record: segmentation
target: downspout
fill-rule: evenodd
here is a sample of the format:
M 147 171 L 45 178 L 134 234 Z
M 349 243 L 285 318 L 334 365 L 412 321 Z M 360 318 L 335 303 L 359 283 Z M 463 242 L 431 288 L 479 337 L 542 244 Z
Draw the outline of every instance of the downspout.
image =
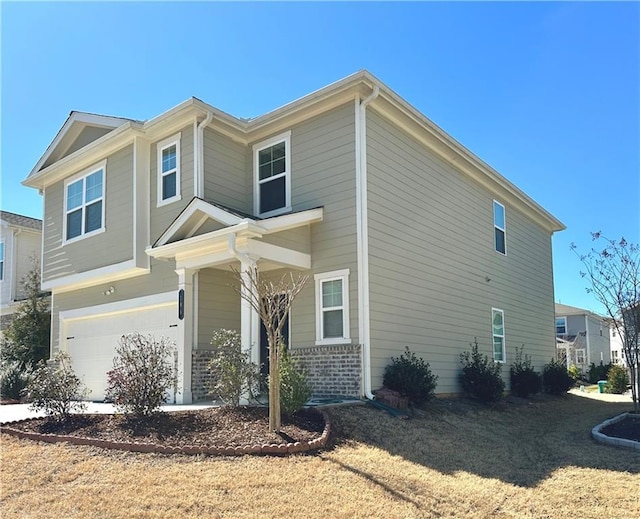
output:
M 370 331 L 369 286 L 368 230 L 367 185 L 367 172 L 366 107 L 379 96 L 379 87 L 375 85 L 370 95 L 362 101 L 356 96 L 356 214 L 357 236 L 358 289 L 359 327 L 359 336 L 362 347 L 362 367 L 364 396 L 369 399 L 374 399 L 371 388 L 371 364 Z
M 213 112 L 208 111 L 205 118 L 197 127 L 197 151 L 196 178 L 194 184 L 196 187 L 195 197 L 203 198 L 204 194 L 204 130 L 209 123 L 213 120 Z

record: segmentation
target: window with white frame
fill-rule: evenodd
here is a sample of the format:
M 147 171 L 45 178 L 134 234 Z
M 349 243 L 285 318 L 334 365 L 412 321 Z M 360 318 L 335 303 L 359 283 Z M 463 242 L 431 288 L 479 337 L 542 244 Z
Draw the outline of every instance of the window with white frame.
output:
M 496 251 L 506 255 L 506 214 L 505 207 L 500 203 L 494 200 L 493 204 L 494 216 L 494 241 Z
M 494 360 L 498 362 L 505 362 L 506 358 L 505 340 L 504 321 L 504 314 L 503 310 L 492 308 L 492 325 L 493 347 Z
M 316 305 L 316 344 L 338 344 L 350 341 L 349 324 L 349 307 L 348 286 L 349 269 L 344 269 L 315 275 Z
M 287 132 L 270 139 L 254 145 L 254 178 L 255 182 L 254 203 L 255 213 L 260 216 L 271 216 L 283 213 L 291 210 L 291 169 L 290 142 L 291 132 Z
M 4 242 L 0 242 L 0 281 L 4 281 L 4 274 L 5 254 L 5 249 Z
M 65 182 L 65 211 L 64 232 L 65 242 L 67 242 L 104 231 L 104 204 L 105 182 L 105 172 L 106 160 L 102 163 Z
M 181 199 L 180 182 L 181 182 L 180 161 L 180 144 L 181 134 L 179 133 L 158 143 L 157 148 L 158 190 L 157 206 L 161 206 Z
M 618 350 L 611 350 L 611 355 L 612 363 L 614 364 L 618 364 L 620 363 L 620 359 L 619 352 Z
M 566 317 L 557 317 L 555 320 L 556 332 L 556 336 L 562 336 L 566 335 L 567 332 Z
M 586 363 L 586 350 L 584 349 L 576 349 L 576 363 L 579 365 L 585 365 Z

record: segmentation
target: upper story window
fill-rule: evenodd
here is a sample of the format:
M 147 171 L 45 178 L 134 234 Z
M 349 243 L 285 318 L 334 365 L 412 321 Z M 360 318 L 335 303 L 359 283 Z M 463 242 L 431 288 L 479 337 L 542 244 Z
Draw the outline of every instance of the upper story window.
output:
M 494 220 L 495 251 L 496 251 L 506 255 L 506 217 L 505 206 L 494 200 L 493 204 Z
M 504 314 L 503 310 L 492 308 L 492 326 L 493 346 L 494 360 L 498 362 L 505 362 L 506 358 L 504 323 Z
M 348 283 L 349 269 L 342 270 L 315 275 L 316 303 L 316 344 L 337 344 L 349 342 L 349 311 Z
M 290 131 L 254 145 L 254 177 L 255 181 L 254 204 L 255 213 L 260 216 L 271 216 L 284 213 L 291 210 L 291 170 L 290 141 L 291 133 Z
M 4 281 L 4 269 L 5 259 L 4 246 L 4 242 L 0 242 L 0 281 Z
M 104 210 L 105 176 L 106 160 L 102 163 L 65 182 L 65 213 L 64 232 L 65 242 L 67 242 L 104 231 Z
M 556 332 L 556 336 L 561 336 L 566 335 L 567 331 L 566 317 L 557 317 L 555 320 Z
M 158 143 L 157 147 L 158 175 L 157 183 L 158 189 L 157 206 L 161 206 L 181 199 L 180 184 L 180 144 L 181 134 L 179 133 Z

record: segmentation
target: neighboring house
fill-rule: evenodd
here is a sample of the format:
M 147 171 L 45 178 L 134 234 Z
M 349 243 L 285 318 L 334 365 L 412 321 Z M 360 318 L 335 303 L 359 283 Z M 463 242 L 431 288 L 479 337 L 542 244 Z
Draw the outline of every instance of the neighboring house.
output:
M 42 247 L 42 220 L 0 210 L 0 329 L 4 330 L 11 320 L 20 302 L 25 296 L 22 284 L 22 280 L 33 267 L 32 258 L 40 262 Z
M 615 326 L 611 325 L 610 328 L 610 341 L 611 363 L 621 365 L 626 367 L 626 363 L 625 358 L 623 344 L 623 339 L 618 332 Z
M 279 276 L 291 270 L 308 272 L 311 279 L 294 303 L 287 328 L 291 353 L 305 362 L 315 395 L 364 395 L 381 386 L 385 366 L 408 347 L 431 364 L 441 393 L 459 392 L 460 353 L 477 337 L 483 351 L 507 367 L 522 343 L 539 368 L 554 354 L 552 253 L 550 237 L 564 226 L 515 186 L 457 142 L 371 74 L 361 71 L 255 119 L 238 119 L 193 97 L 146 122 L 73 112 L 24 183 L 44 193 L 44 236 L 43 287 L 53 292 L 52 350 L 66 349 L 96 399 L 102 398 L 116 343 L 121 334 L 132 331 L 165 335 L 176 341 L 179 373 L 178 403 L 203 398 L 212 331 L 221 328 L 240 330 L 243 346 L 257 363 L 267 360 L 256 313 L 235 293 L 233 267 L 242 273 L 256 265 L 264 275 Z
M 555 304 L 556 316 L 556 328 L 557 348 L 567 362 L 567 367 L 575 365 L 584 373 L 588 372 L 591 363 L 596 365 L 607 364 L 611 361 L 610 334 L 609 320 L 588 310 L 561 304 Z

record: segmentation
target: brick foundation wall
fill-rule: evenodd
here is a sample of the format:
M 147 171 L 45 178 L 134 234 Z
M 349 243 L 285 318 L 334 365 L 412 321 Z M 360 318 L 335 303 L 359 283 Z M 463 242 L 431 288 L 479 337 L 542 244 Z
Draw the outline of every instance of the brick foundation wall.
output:
M 308 382 L 312 389 L 313 395 L 318 397 L 339 396 L 346 396 L 359 397 L 361 393 L 361 345 L 337 345 L 333 346 L 321 346 L 306 348 L 290 349 L 291 356 L 302 363 L 308 371 Z
M 211 399 L 208 390 L 212 381 L 212 376 L 208 367 L 213 357 L 213 352 L 206 350 L 196 350 L 192 352 L 192 381 L 191 385 L 193 401 L 209 400 Z

